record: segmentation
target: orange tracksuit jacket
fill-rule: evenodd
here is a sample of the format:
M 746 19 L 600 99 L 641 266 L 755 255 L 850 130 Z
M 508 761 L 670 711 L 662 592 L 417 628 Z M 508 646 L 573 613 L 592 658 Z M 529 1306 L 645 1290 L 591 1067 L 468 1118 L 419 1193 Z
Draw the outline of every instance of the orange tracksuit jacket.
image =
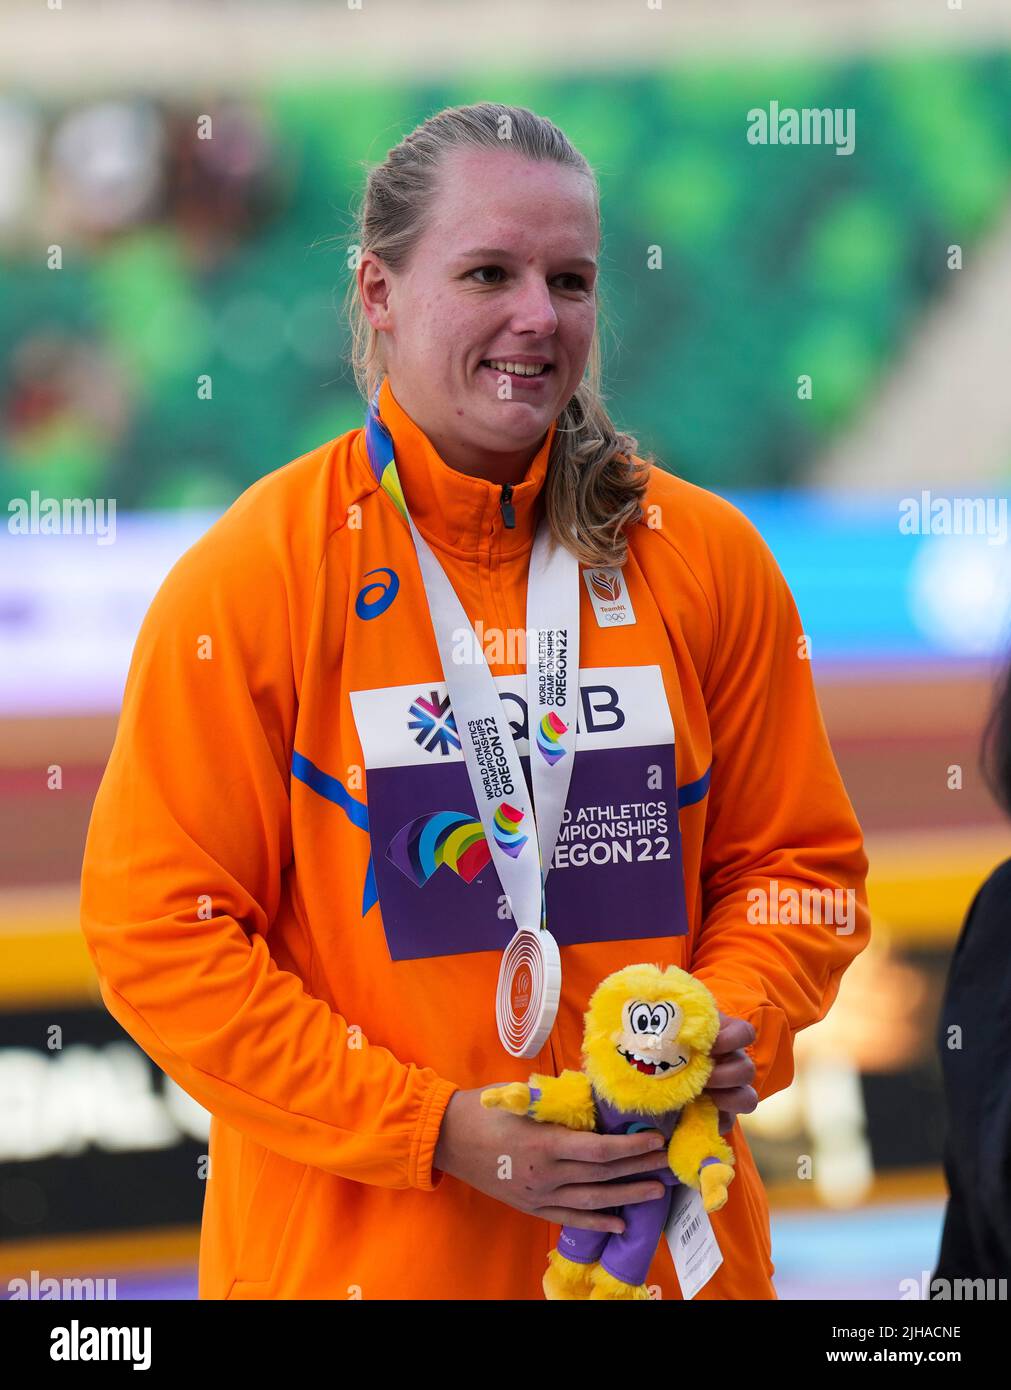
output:
M 371 470 L 360 428 L 293 461 L 251 486 L 175 565 L 152 602 L 134 650 L 114 747 L 94 805 L 82 873 L 82 925 L 108 1010 L 153 1060 L 212 1114 L 199 1265 L 200 1298 L 536 1299 L 558 1227 L 499 1202 L 432 1168 L 441 1119 L 452 1092 L 578 1067 L 587 999 L 602 977 L 633 961 L 682 966 L 708 984 L 724 1013 L 751 1021 L 759 1099 L 791 1083 L 793 1034 L 823 1017 L 869 932 L 862 835 L 827 741 L 792 594 L 754 526 L 728 502 L 654 466 L 642 522 L 631 528 L 628 562 L 618 576 L 636 621 L 613 627 L 605 615 L 615 576 L 597 576 L 598 605 L 581 582 L 580 718 L 569 810 L 582 763 L 590 786 L 609 788 L 639 850 L 630 863 L 576 838 L 547 877 L 548 922 L 561 946 L 563 988 L 556 1024 L 536 1061 L 510 1058 L 498 1041 L 493 1006 L 500 958 L 514 926 L 483 910 L 501 891 L 492 864 L 470 884 L 446 862 L 423 883 L 389 855 L 392 832 L 437 809 L 460 809 L 461 754 L 454 750 L 445 684 L 410 530 Z M 446 569 L 472 624 L 483 623 L 491 676 L 521 712 L 525 651 L 494 646 L 492 630 L 524 632 L 527 568 L 555 424 L 512 497 L 516 526 L 506 528 L 499 485 L 449 469 L 383 383 L 379 401 L 412 517 Z M 732 1129 L 737 1174 L 724 1208 L 710 1217 L 724 1260 L 698 1299 L 774 1298 L 767 1199 L 740 1125 Z M 770 891 L 851 889 L 852 927 L 754 920 L 749 890 Z M 652 858 L 676 840 L 679 823 L 688 934 L 671 935 L 670 895 Z M 660 760 L 678 786 L 637 796 L 623 758 Z M 647 1278 L 667 1300 L 682 1297 L 665 1240 Z

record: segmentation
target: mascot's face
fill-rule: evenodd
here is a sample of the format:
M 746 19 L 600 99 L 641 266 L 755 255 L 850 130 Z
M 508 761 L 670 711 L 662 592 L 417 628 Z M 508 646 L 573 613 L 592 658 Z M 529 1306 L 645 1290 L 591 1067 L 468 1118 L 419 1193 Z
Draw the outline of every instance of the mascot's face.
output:
M 622 1109 L 658 1115 L 682 1107 L 704 1089 L 713 1066 L 710 1050 L 720 1028 L 716 1001 L 703 984 L 678 967 L 670 966 L 665 971 L 654 965 L 631 965 L 607 977 L 595 990 L 586 1013 L 583 1046 L 584 1068 L 595 1088 L 606 1100 Z
M 645 1076 L 668 1077 L 688 1066 L 691 1050 L 678 1042 L 684 1018 L 684 1010 L 673 1000 L 646 1001 L 633 999 L 626 1002 L 622 1010 L 622 1029 L 616 1041 L 616 1048 L 627 1064 Z

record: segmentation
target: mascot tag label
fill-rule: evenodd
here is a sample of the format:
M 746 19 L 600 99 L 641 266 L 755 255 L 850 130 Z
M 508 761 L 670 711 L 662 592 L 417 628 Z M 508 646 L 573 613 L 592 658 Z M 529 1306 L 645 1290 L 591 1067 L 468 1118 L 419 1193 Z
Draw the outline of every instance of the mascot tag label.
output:
M 674 1263 L 683 1299 L 689 1302 L 709 1280 L 724 1261 L 698 1190 L 680 1184 L 674 1191 L 671 1212 L 664 1232 Z

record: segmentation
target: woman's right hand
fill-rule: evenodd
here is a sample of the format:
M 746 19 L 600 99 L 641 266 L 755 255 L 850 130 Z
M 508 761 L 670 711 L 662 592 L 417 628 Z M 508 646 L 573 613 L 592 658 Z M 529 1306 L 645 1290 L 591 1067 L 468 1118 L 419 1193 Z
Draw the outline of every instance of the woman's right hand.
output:
M 643 1131 L 629 1135 L 604 1135 L 570 1129 L 481 1104 L 482 1088 L 454 1092 L 445 1110 L 432 1166 L 513 1207 L 559 1225 L 621 1233 L 626 1223 L 609 1209 L 661 1197 L 666 1189 L 660 1179 L 639 1176 L 666 1167 L 666 1141 L 658 1131 Z

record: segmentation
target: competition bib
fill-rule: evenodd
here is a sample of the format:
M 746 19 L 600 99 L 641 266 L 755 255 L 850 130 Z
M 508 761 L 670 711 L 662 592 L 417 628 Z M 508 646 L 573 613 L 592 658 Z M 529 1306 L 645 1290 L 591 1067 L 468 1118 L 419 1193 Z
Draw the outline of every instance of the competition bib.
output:
M 578 673 L 575 758 L 566 805 L 544 889 L 547 921 L 559 946 L 680 936 L 687 932 L 677 803 L 692 804 L 705 794 L 704 782 L 677 789 L 674 731 L 661 667 L 654 665 L 583 667 Z M 502 950 L 510 937 L 508 911 L 475 806 L 446 683 L 434 674 L 430 679 L 348 692 L 367 775 L 367 827 L 372 849 L 366 903 L 378 900 L 391 959 L 398 961 Z M 534 755 L 535 722 L 527 716 L 527 677 L 520 673 L 493 677 L 501 708 L 526 771 Z M 455 853 L 455 832 L 466 825 L 463 852 Z

